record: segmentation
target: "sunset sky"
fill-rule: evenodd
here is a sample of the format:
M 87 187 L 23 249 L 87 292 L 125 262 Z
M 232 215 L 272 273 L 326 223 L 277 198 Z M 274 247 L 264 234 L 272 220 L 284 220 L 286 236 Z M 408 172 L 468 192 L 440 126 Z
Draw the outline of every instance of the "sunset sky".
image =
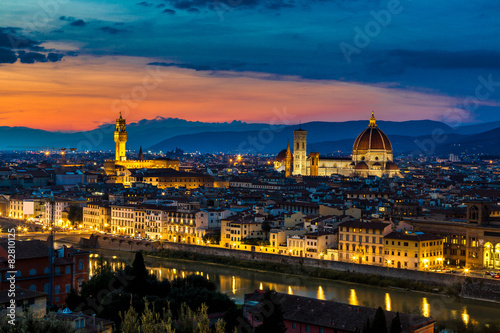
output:
M 161 116 L 197 121 L 220 122 L 239 120 L 250 122 L 274 122 L 278 111 L 283 122 L 367 120 L 374 109 L 378 119 L 397 121 L 419 119 L 442 120 L 453 126 L 500 120 L 500 3 L 492 1 L 385 1 L 367 0 L 353 1 L 331 0 L 108 0 L 96 1 L 74 0 L 24 0 L 3 3 L 0 15 L 0 126 L 24 126 L 49 130 L 77 131 L 91 129 L 114 120 L 121 110 L 129 122 Z

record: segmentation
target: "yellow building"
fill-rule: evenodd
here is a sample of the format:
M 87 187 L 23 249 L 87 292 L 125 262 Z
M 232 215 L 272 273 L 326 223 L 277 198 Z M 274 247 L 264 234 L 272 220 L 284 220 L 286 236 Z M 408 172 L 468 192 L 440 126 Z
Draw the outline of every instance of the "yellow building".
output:
M 86 207 L 83 207 L 83 224 L 84 228 L 98 231 L 102 231 L 109 232 L 111 229 L 111 209 L 106 203 L 98 202 L 89 202 Z
M 391 232 L 392 228 L 390 223 L 374 222 L 364 222 L 356 220 L 357 221 L 348 221 L 344 222 L 339 225 L 339 238 L 338 242 L 339 256 L 339 261 L 381 266 L 384 265 L 384 246 L 383 237 Z
M 439 269 L 443 267 L 443 250 L 444 238 L 420 232 L 414 232 L 406 231 L 404 232 L 392 232 L 384 236 L 384 240 L 385 266 L 394 268 L 398 268 L 414 270 L 422 270 Z
M 179 171 L 179 161 L 164 158 L 152 160 L 143 160 L 141 152 L 138 160 L 127 160 L 126 153 L 127 132 L 126 129 L 126 120 L 122 118 L 121 113 L 120 116 L 116 121 L 116 129 L 114 133 L 115 149 L 115 160 L 105 160 L 104 167 L 106 175 L 111 176 L 115 175 L 127 169 L 133 169 L 131 168 L 140 169 L 171 168 Z M 116 182 L 120 182 L 123 178 L 118 177 Z

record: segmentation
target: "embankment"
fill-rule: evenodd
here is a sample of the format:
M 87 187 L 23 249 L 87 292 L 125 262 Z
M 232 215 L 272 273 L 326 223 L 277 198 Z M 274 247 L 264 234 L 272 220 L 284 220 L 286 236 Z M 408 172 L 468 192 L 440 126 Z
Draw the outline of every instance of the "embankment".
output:
M 245 267 L 270 270 L 277 269 L 290 271 L 305 275 L 338 279 L 353 281 L 345 277 L 356 276 L 356 282 L 371 284 L 380 284 L 380 280 L 391 281 L 409 281 L 408 286 L 414 289 L 428 291 L 429 287 L 439 286 L 440 291 L 450 294 L 458 294 L 463 297 L 496 301 L 500 301 L 500 281 L 460 275 L 408 270 L 334 261 L 295 257 L 248 251 L 234 250 L 224 248 L 165 242 L 161 244 L 132 240 L 125 240 L 107 236 L 93 235 L 88 239 L 82 238 L 79 244 L 84 247 L 129 251 L 140 251 L 157 252 L 163 249 L 193 255 L 185 259 L 205 261 L 212 261 L 211 257 L 219 260 L 212 260 L 222 263 L 220 258 L 227 258 L 226 262 L 232 261 L 238 264 L 238 260 L 245 262 Z M 265 263 L 276 264 L 271 268 L 267 268 Z M 394 286 L 406 285 L 399 283 L 393 283 Z M 339 272 L 345 274 L 332 274 L 332 272 Z

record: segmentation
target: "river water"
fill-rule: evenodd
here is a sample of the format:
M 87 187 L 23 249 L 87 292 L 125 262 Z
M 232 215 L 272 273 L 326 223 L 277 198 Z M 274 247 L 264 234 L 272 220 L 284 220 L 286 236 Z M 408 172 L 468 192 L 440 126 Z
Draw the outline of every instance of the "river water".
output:
M 464 323 L 475 322 L 486 323 L 500 319 L 500 307 L 498 303 L 470 300 L 431 294 L 357 284 L 316 278 L 296 276 L 277 272 L 267 272 L 207 263 L 161 259 L 145 256 L 146 267 L 160 279 L 172 279 L 186 276 L 190 274 L 198 274 L 215 283 L 219 291 L 225 294 L 238 303 L 242 303 L 245 294 L 250 293 L 258 289 L 273 289 L 280 292 L 326 300 L 332 300 L 357 305 L 375 307 L 381 306 L 386 310 L 420 314 L 424 316 L 431 316 L 439 322 L 454 319 L 461 319 Z M 131 265 L 136 254 L 126 252 L 107 250 L 97 250 L 91 259 L 91 275 L 98 262 L 98 257 L 102 257 L 115 269 L 123 268 L 126 264 Z

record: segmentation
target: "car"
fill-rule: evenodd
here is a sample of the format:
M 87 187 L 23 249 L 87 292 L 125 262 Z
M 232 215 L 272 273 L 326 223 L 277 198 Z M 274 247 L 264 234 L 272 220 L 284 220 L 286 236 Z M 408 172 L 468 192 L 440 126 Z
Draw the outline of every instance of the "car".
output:
M 494 277 L 492 278 L 496 279 L 500 279 L 500 275 L 498 274 L 496 274 L 492 276 Z
M 491 275 L 491 273 L 487 271 L 486 270 L 485 275 Z

